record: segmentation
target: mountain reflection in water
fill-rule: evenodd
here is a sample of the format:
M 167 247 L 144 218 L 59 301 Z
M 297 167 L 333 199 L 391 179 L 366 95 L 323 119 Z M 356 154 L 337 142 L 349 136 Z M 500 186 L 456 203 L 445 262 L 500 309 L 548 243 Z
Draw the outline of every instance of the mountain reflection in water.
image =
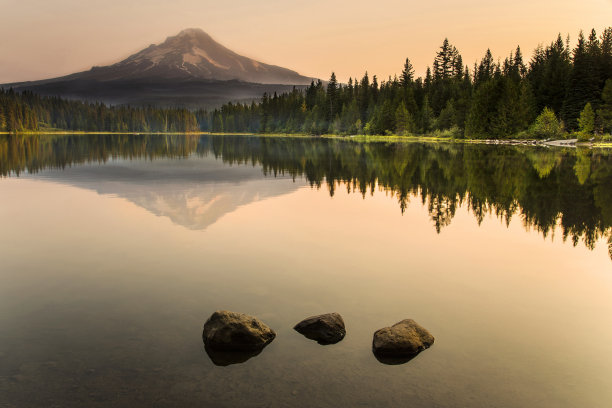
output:
M 242 181 L 256 178 L 250 176 L 261 171 L 255 165 L 261 166 L 265 175 L 303 178 L 313 187 L 328 189 L 332 197 L 338 187 L 367 196 L 379 188 L 395 197 L 402 212 L 409 206 L 411 197 L 417 197 L 426 206 L 434 228 L 439 232 L 451 223 L 457 208 L 465 204 L 480 225 L 486 214 L 492 213 L 508 224 L 512 217 L 520 216 L 526 229 L 536 229 L 545 237 L 553 235 L 558 226 L 564 239 L 576 245 L 581 241 L 591 250 L 600 238 L 607 236 L 612 259 L 612 156 L 608 150 L 497 145 L 441 143 L 358 143 L 347 140 L 311 138 L 283 138 L 248 136 L 168 135 L 113 135 L 0 135 L 0 176 L 9 177 L 89 163 L 106 163 L 113 159 L 146 159 L 154 161 L 167 158 L 213 158 L 221 161 L 220 165 L 245 165 Z M 116 168 L 82 168 L 83 181 L 71 183 L 90 188 L 124 197 L 158 215 L 168 216 L 172 221 L 193 229 L 204 229 L 227 210 L 262 197 L 292 191 L 285 185 L 265 191 L 263 185 L 256 185 L 250 190 L 242 185 L 230 197 L 220 198 L 211 186 L 203 187 L 206 180 L 224 181 L 221 172 L 208 175 L 196 166 L 186 171 L 163 172 L 163 167 L 147 165 L 160 171 L 147 173 L 133 163 L 120 171 Z M 191 182 L 194 188 L 178 197 L 171 187 L 174 182 Z M 46 172 L 45 177 L 56 177 L 61 180 L 61 172 Z M 227 200 L 221 205 L 215 211 L 215 200 Z M 96 177 L 86 178 L 86 172 L 97 172 Z
M 248 166 L 237 168 L 230 168 L 212 157 L 203 157 L 198 159 L 170 160 L 161 158 L 151 162 L 118 160 L 107 162 L 104 166 L 84 165 L 72 168 L 68 171 L 58 170 L 49 170 L 32 177 L 55 181 L 85 189 L 93 190 L 100 194 L 121 197 L 158 216 L 167 217 L 174 223 L 193 230 L 203 230 L 213 224 L 225 214 L 232 212 L 241 206 L 264 199 L 289 193 L 300 187 L 290 179 L 284 182 L 270 183 L 263 179 L 259 169 Z

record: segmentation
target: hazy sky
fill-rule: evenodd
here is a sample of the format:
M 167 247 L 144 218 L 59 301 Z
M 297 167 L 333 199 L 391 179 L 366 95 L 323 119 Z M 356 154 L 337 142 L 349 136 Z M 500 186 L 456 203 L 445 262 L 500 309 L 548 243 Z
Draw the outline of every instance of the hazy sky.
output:
M 173 0 L 0 0 L 0 83 L 47 78 L 89 69 L 92 65 L 106 65 L 120 60 L 152 43 L 158 43 L 188 27 L 200 27 L 222 44 L 239 53 L 265 62 L 293 69 L 305 75 L 327 78 L 333 69 L 342 82 L 367 70 L 382 79 L 401 71 L 405 57 L 410 57 L 418 75 L 422 75 L 445 37 L 458 48 L 466 63 L 471 66 L 490 46 L 495 58 L 503 58 L 519 44 L 527 57 L 539 43 L 549 43 L 560 32 L 575 40 L 579 29 L 600 31 L 612 23 L 612 0 L 519 0 L 499 2 L 492 0 L 434 0 L 426 1 L 392 0 L 365 1 L 329 0 L 293 1 L 285 0 Z

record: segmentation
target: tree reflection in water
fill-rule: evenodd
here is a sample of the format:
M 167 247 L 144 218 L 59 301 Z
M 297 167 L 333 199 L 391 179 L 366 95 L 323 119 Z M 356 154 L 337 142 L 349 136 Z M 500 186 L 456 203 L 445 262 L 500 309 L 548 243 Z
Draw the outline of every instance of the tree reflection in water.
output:
M 521 217 L 524 227 L 536 229 L 546 238 L 560 228 L 564 240 L 569 239 L 575 246 L 581 241 L 591 250 L 600 238 L 607 236 L 610 255 L 612 259 L 612 154 L 609 150 L 453 143 L 361 143 L 338 139 L 245 136 L 173 135 L 110 135 L 0 135 L 0 174 L 5 177 L 18 176 L 24 172 L 32 173 L 52 168 L 59 169 L 82 163 L 103 163 L 113 158 L 134 159 L 178 158 L 210 155 L 230 165 L 260 165 L 265 175 L 289 175 L 295 178 L 303 177 L 315 188 L 326 187 L 332 197 L 338 187 L 367 196 L 378 189 L 395 196 L 403 213 L 409 205 L 411 196 L 416 196 L 426 205 L 434 227 L 439 232 L 450 224 L 459 206 L 466 205 L 480 225 L 487 214 L 494 214 L 508 225 L 512 217 Z

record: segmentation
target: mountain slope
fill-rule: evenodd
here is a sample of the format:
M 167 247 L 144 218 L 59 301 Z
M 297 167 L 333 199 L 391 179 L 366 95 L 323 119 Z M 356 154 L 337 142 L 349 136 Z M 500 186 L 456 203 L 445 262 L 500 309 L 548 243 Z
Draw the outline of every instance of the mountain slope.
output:
M 66 99 L 71 99 L 89 102 L 100 102 L 111 105 L 149 106 L 171 108 L 177 107 L 194 108 L 216 108 L 228 102 L 237 102 L 248 103 L 261 99 L 264 93 L 268 94 L 289 92 L 294 88 L 304 88 L 304 86 L 250 83 L 235 80 L 227 81 L 205 80 L 172 80 L 150 79 L 118 80 L 99 81 L 93 80 L 70 79 L 58 81 L 35 83 L 10 84 L 15 91 L 30 91 L 43 96 L 59 96 Z
M 152 45 L 118 63 L 104 67 L 95 67 L 88 71 L 73 75 L 72 78 L 102 80 L 149 79 L 153 78 L 186 80 L 195 79 L 218 80 L 238 80 L 255 83 L 274 84 L 307 85 L 313 79 L 301 75 L 294 71 L 284 68 L 267 64 L 239 55 L 216 42 L 208 34 L 201 30 L 192 28 L 181 31 L 178 35 L 167 38 L 165 42 L 158 45 Z
M 218 43 L 201 29 L 185 29 L 175 36 L 168 37 L 162 44 L 150 46 L 113 65 L 92 68 L 91 70 L 46 80 L 6 84 L 16 90 L 28 90 L 44 95 L 55 95 L 70 98 L 114 104 L 201 107 L 213 107 L 229 101 L 248 101 L 260 98 L 264 93 L 285 92 L 291 90 L 292 86 L 305 86 L 313 80 L 288 69 L 263 63 L 237 54 Z

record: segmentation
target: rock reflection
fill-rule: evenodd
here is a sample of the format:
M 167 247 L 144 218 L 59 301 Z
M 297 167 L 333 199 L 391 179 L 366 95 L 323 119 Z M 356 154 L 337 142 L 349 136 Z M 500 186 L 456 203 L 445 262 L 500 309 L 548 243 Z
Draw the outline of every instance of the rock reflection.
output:
M 235 364 L 239 364 L 244 363 L 250 359 L 260 354 L 263 350 L 263 349 L 251 351 L 224 351 L 214 350 L 210 348 L 205 345 L 204 348 L 208 356 L 213 363 L 218 366 L 227 366 Z
M 404 364 L 414 359 L 418 354 L 411 356 L 394 357 L 386 355 L 382 355 L 373 350 L 372 350 L 374 357 L 381 363 L 387 365 L 399 365 Z

